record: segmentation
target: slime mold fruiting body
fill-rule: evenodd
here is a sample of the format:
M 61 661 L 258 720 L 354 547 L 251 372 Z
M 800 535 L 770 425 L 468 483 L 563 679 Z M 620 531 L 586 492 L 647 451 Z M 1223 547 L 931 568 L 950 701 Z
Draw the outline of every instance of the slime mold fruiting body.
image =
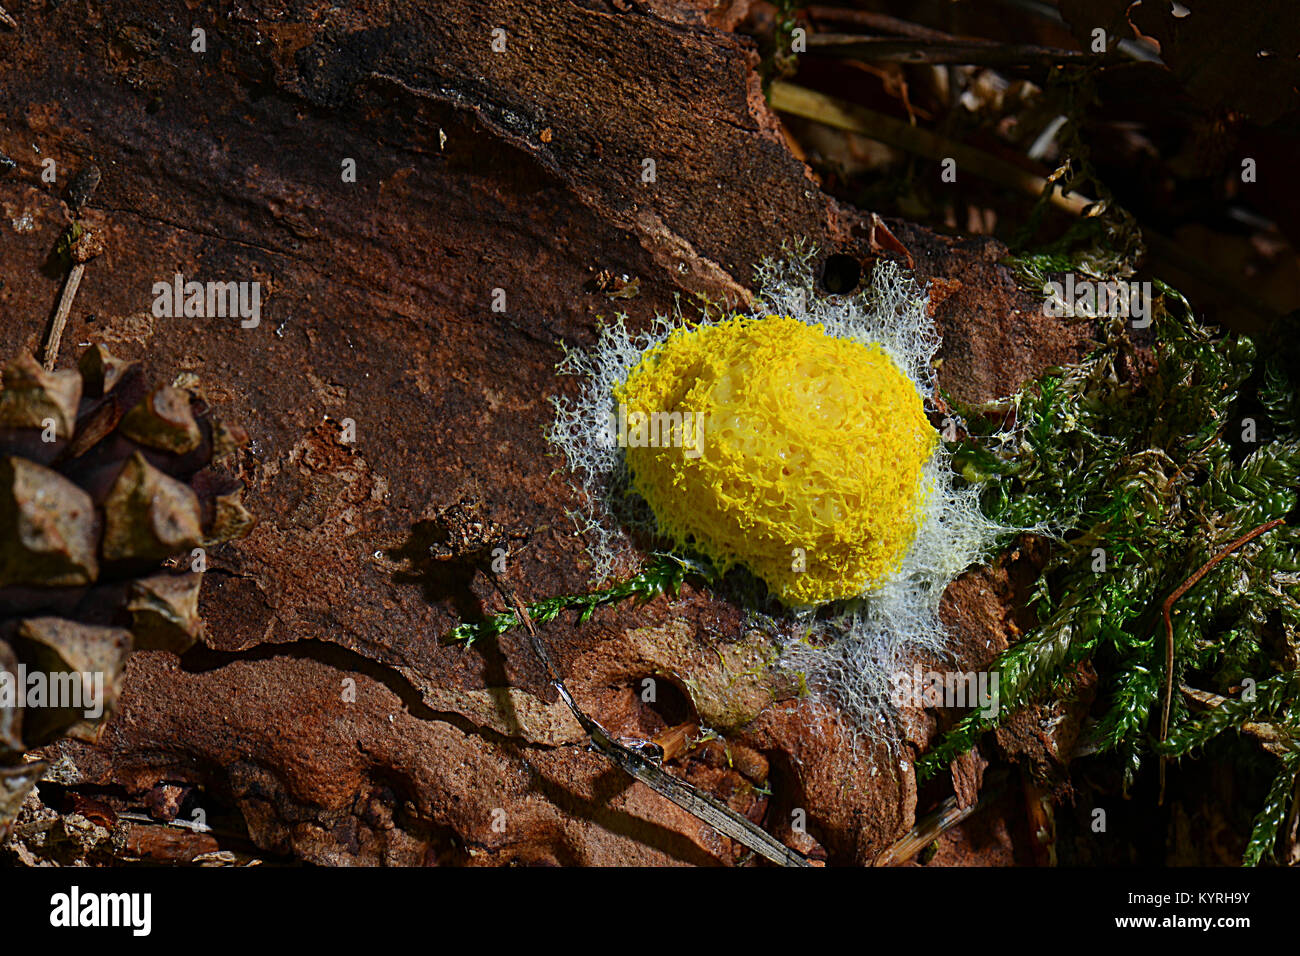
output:
M 633 485 L 653 511 L 660 532 L 682 549 L 697 548 L 721 571 L 740 563 L 755 573 L 785 605 L 814 605 L 863 594 L 898 569 L 915 535 L 917 513 L 924 503 L 920 476 L 938 441 L 916 388 L 880 347 L 837 337 L 790 317 L 770 315 L 759 318 L 739 316 L 723 323 L 680 328 L 651 350 L 614 391 L 622 418 L 644 422 L 658 415 L 698 423 L 699 447 L 692 448 L 689 434 L 671 434 L 668 441 L 626 443 Z

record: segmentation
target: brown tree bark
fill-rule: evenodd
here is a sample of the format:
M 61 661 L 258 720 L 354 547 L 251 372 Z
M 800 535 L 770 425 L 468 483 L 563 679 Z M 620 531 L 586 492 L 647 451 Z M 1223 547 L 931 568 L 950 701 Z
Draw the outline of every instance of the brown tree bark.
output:
M 586 589 L 589 565 L 566 512 L 578 502 L 542 438 L 551 396 L 573 387 L 554 373 L 560 343 L 591 344 L 596 316 L 622 310 L 641 323 L 685 292 L 744 298 L 755 263 L 794 239 L 869 259 L 879 253 L 869 214 L 833 202 L 789 149 L 760 89 L 753 42 L 730 32 L 749 4 L 431 0 L 340 5 L 308 0 L 193 7 L 146 0 L 108 5 L 72 2 L 13 11 L 18 29 L 0 32 L 0 150 L 17 164 L 0 182 L 0 355 L 39 349 L 63 279 L 42 269 L 70 216 L 63 192 L 75 172 L 94 163 L 103 181 L 78 217 L 102 237 L 106 252 L 88 265 L 62 341 L 62 366 L 96 341 L 166 377 L 195 372 L 212 402 L 253 436 L 239 463 L 259 526 L 248 538 L 212 551 L 202 596 L 209 646 L 183 657 L 152 650 L 133 656 L 119 709 L 98 745 L 65 743 L 55 752 L 57 783 L 144 807 L 169 785 L 196 787 L 194 802 L 248 833 L 259 852 L 323 863 L 719 863 L 739 860 L 738 848 L 592 754 L 520 634 L 466 651 L 438 640 L 461 616 L 495 608 L 487 582 L 400 563 L 437 508 L 476 493 L 500 523 L 533 535 L 509 573 L 525 598 Z M 557 620 L 544 633 L 577 698 L 611 729 L 635 735 L 698 720 L 769 765 L 771 797 L 749 792 L 735 761 L 696 762 L 696 781 L 804 850 L 822 849 L 831 862 L 866 863 L 914 824 L 915 781 L 894 757 L 848 738 L 798 699 L 777 700 L 744 673 L 768 650 L 735 607 L 689 588 L 680 599 L 603 611 L 582 628 Z M 1049 323 L 997 262 L 1005 250 L 993 240 L 949 238 L 897 221 L 889 225 L 932 288 L 944 337 L 943 387 L 968 399 L 992 398 L 1078 351 L 1083 331 Z M 179 273 L 203 281 L 258 280 L 268 294 L 256 329 L 223 319 L 154 318 L 152 285 Z M 973 648 L 1006 642 L 1005 611 L 963 599 L 985 587 L 961 581 L 948 596 Z M 639 278 L 637 298 L 610 301 L 593 280 L 602 272 Z M 654 707 L 639 702 L 640 679 L 653 675 L 673 686 Z M 806 810 L 808 838 L 789 833 L 793 809 Z M 355 422 L 356 443 L 341 442 L 344 420 Z M 356 182 L 343 181 L 343 161 L 355 160 Z M 492 311 L 495 289 L 505 290 L 506 311 Z M 930 730 L 917 714 L 915 744 Z M 40 178 L 52 158 L 57 181 Z

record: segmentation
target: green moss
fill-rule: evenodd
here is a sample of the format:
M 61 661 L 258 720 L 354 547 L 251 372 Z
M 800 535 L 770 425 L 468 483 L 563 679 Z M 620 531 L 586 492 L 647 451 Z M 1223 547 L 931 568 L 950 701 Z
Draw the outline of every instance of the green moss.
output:
M 588 593 L 556 596 L 527 605 L 526 610 L 535 624 L 547 624 L 565 610 L 578 611 L 577 624 L 587 623 L 598 607 L 618 603 L 630 599 L 645 602 L 661 594 L 677 595 L 688 572 L 712 581 L 713 570 L 673 555 L 656 553 L 638 574 L 613 586 Z M 443 639 L 450 643 L 462 642 L 468 647 L 478 640 L 495 637 L 520 625 L 518 617 L 512 610 L 477 621 L 464 622 L 453 627 Z
M 1196 323 L 1184 298 L 1158 282 L 1153 373 L 1137 378 L 1127 372 L 1135 353 L 1122 320 L 1108 320 L 1101 346 L 1079 364 L 1050 370 L 1007 403 L 963 410 L 971 435 L 956 448 L 955 464 L 966 479 L 984 483 L 983 508 L 1008 526 L 1047 528 L 1055 544 L 1033 591 L 1031 605 L 1040 623 L 997 659 L 1002 699 L 998 718 L 1063 691 L 1077 665 L 1090 661 L 1100 678 L 1100 698 L 1089 743 L 1122 762 L 1126 786 L 1157 755 L 1182 758 L 1224 733 L 1265 722 L 1282 738 L 1277 780 L 1259 817 L 1245 859 L 1254 864 L 1271 856 L 1300 767 L 1300 530 L 1292 519 L 1228 555 L 1174 605 L 1175 681 L 1229 699 L 1222 707 L 1191 709 L 1184 694 L 1174 692 L 1169 737 L 1162 744 L 1159 727 L 1165 675 L 1165 633 L 1160 605 L 1192 574 L 1231 542 L 1272 519 L 1295 514 L 1300 470 L 1297 389 L 1282 355 L 1261 359 L 1248 337 L 1216 337 Z M 972 712 L 918 762 L 918 775 L 926 779 L 973 745 L 995 723 Z M 1241 736 L 1239 746 L 1259 749 L 1260 742 Z

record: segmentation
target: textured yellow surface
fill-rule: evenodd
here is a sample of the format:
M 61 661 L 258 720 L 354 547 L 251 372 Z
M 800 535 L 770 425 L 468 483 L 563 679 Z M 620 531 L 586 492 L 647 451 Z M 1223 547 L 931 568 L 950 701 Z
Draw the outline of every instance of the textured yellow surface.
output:
M 661 532 L 681 546 L 692 544 L 723 569 L 743 563 L 787 605 L 809 605 L 861 594 L 897 569 L 916 531 L 918 507 L 924 506 L 920 475 L 937 442 L 916 387 L 880 348 L 830 336 L 793 318 L 766 316 L 680 329 L 649 351 L 614 393 L 630 424 L 626 453 L 635 488 L 652 507 Z M 696 447 L 690 422 L 655 434 L 637 414 L 702 413 L 702 445 Z

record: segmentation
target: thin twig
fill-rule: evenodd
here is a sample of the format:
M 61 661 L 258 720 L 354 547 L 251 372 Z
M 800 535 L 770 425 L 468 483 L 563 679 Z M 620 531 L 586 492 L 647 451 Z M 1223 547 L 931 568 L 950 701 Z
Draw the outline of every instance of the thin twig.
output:
M 851 25 L 855 28 L 893 35 L 922 39 L 956 39 L 954 35 L 895 17 L 866 11 L 821 5 L 805 7 L 805 12 L 813 23 L 819 27 L 822 21 Z M 975 39 L 970 37 L 960 37 L 964 39 Z
M 878 34 L 907 37 L 919 40 L 944 41 L 959 41 L 972 44 L 1001 45 L 996 41 L 970 35 L 957 35 L 927 27 L 906 20 L 877 13 L 829 6 L 813 5 L 803 9 L 813 25 L 819 28 L 822 23 L 844 24 L 853 28 Z M 1115 47 L 1131 59 L 1160 61 L 1148 45 L 1122 37 Z M 1045 14 L 1053 23 L 1064 24 L 1063 19 L 1055 9 L 1049 8 L 1044 11 L 1036 11 L 1040 17 Z M 1106 57 L 1093 54 L 1090 59 L 1103 62 Z M 1058 51 L 1084 57 L 1074 51 Z M 1050 48 L 1036 48 L 1050 52 Z
M 66 278 L 58 307 L 52 321 L 43 352 L 43 365 L 46 371 L 53 371 L 56 366 L 61 342 L 61 338 L 85 269 L 85 262 L 74 262 Z
M 1161 724 L 1160 741 L 1162 745 L 1167 741 L 1172 702 L 1175 647 L 1171 612 L 1172 606 L 1204 577 L 1209 571 L 1230 554 L 1257 537 L 1286 522 L 1283 517 L 1262 524 L 1231 543 L 1212 557 L 1167 597 L 1161 608 L 1166 631 L 1166 667 Z M 1159 769 L 1160 790 L 1158 803 L 1163 805 L 1167 756 L 1162 752 L 1160 756 Z
M 900 39 L 862 36 L 847 34 L 814 33 L 807 38 L 808 49 L 824 56 L 880 62 L 1007 66 L 1040 65 L 1051 67 L 1064 63 L 1094 61 L 1101 58 L 1084 52 L 1043 47 L 1029 44 L 1005 44 L 991 41 L 950 38 L 936 39 Z
M 179 818 L 168 820 L 159 820 L 147 814 L 128 811 L 124 811 L 116 814 L 118 820 L 145 825 L 183 829 L 192 833 L 221 835 L 237 837 L 243 839 L 249 839 L 248 832 L 224 828 L 219 830 L 207 824 Z

